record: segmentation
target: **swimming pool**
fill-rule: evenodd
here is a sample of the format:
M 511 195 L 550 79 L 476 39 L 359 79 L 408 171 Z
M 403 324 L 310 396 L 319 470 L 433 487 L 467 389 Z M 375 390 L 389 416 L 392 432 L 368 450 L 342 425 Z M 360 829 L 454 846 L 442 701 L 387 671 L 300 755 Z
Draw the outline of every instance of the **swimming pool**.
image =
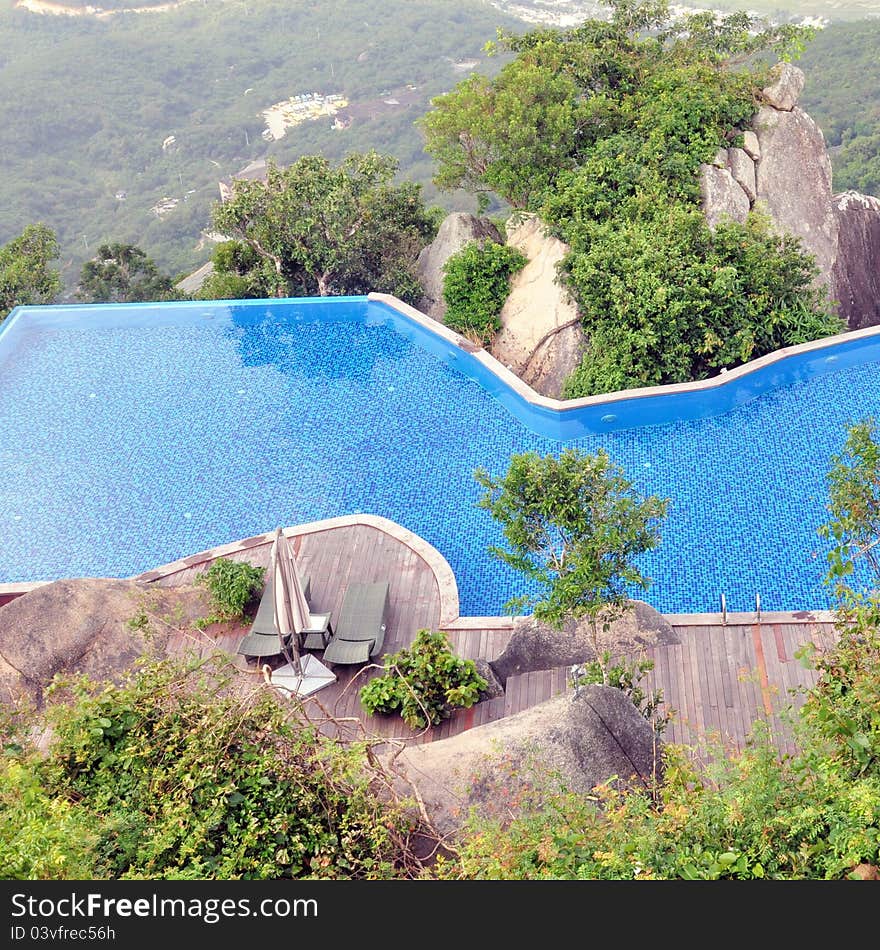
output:
M 462 615 L 494 615 L 524 587 L 519 576 L 487 554 L 487 546 L 503 540 L 487 513 L 474 506 L 480 494 L 472 473 L 480 465 L 502 475 L 512 452 L 605 448 L 642 490 L 670 498 L 661 546 L 642 561 L 654 584 L 644 597 L 662 612 L 718 612 L 722 592 L 729 610 L 753 610 L 758 592 L 763 610 L 823 609 L 830 605 L 821 583 L 827 550 L 815 531 L 825 519 L 825 474 L 850 422 L 880 411 L 880 340 L 871 336 L 797 356 L 726 386 L 682 397 L 679 402 L 634 400 L 559 414 L 525 402 L 468 354 L 379 302 L 358 299 L 19 308 L 0 328 L 0 583 L 77 576 L 128 576 L 207 548 L 288 525 L 360 512 L 388 517 L 425 538 L 447 558 L 458 580 Z

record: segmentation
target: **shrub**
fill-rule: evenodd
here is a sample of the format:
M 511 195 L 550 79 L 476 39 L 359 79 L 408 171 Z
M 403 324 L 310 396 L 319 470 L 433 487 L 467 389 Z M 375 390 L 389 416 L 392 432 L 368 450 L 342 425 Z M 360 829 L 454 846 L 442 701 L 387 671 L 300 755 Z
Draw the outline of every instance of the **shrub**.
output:
M 385 658 L 386 675 L 375 678 L 360 690 L 360 700 L 369 714 L 389 714 L 398 710 L 404 721 L 413 728 L 423 728 L 429 725 L 436 725 L 450 716 L 455 708 L 468 708 L 478 701 L 480 692 L 489 685 L 477 672 L 473 661 L 461 659 L 451 652 L 449 641 L 444 633 L 424 629 L 419 631 L 411 647 Z
M 525 256 L 517 249 L 489 241 L 482 245 L 473 240 L 449 258 L 443 268 L 445 273 L 443 294 L 447 307 L 444 322 L 455 331 L 488 344 L 500 327 L 499 316 L 509 293 L 509 278 L 527 263 Z
M 217 656 L 184 664 L 165 661 L 148 665 L 117 686 L 78 677 L 63 685 L 71 702 L 51 710 L 55 738 L 47 759 L 33 763 L 40 781 L 35 791 L 24 785 L 14 816 L 20 824 L 27 806 L 54 837 L 20 869 L 65 876 L 64 854 L 78 846 L 86 850 L 66 871 L 85 878 L 168 879 L 381 878 L 407 874 L 411 822 L 405 803 L 376 793 L 386 776 L 366 762 L 361 746 L 345 748 L 304 725 L 289 706 L 262 688 L 243 695 L 227 658 Z M 12 794 L 0 784 L 0 813 Z M 44 857 L 51 843 L 61 856 Z M 26 841 L 26 827 L 16 832 L 18 840 Z M 82 837 L 86 827 L 94 845 Z M 71 833 L 67 848 L 62 833 Z
M 207 570 L 197 577 L 197 582 L 207 587 L 211 595 L 213 614 L 204 622 L 212 622 L 216 620 L 235 620 L 244 618 L 246 610 L 254 598 L 263 589 L 265 569 L 255 567 L 246 562 L 237 562 L 221 557 L 213 561 Z
M 654 661 L 646 658 L 632 659 L 625 657 L 614 660 L 610 651 L 604 651 L 601 657 L 573 669 L 572 674 L 575 689 L 582 685 L 591 684 L 604 684 L 620 690 L 630 699 L 637 710 L 651 725 L 657 735 L 662 735 L 671 718 L 671 710 L 661 710 L 664 700 L 662 689 L 656 689 L 646 692 L 641 684 L 647 673 L 654 669 Z
M 841 332 L 842 322 L 828 311 L 823 292 L 811 284 L 816 270 L 796 239 L 773 235 L 767 221 L 753 212 L 745 225 L 729 223 L 710 230 L 699 210 L 676 203 L 666 208 L 658 197 L 657 208 L 630 220 L 611 220 L 584 226 L 580 246 L 565 262 L 565 276 L 581 312 L 591 346 L 582 363 L 565 384 L 564 396 L 574 398 L 633 387 L 657 385 L 705 378 L 724 368 L 734 367 L 773 350 Z

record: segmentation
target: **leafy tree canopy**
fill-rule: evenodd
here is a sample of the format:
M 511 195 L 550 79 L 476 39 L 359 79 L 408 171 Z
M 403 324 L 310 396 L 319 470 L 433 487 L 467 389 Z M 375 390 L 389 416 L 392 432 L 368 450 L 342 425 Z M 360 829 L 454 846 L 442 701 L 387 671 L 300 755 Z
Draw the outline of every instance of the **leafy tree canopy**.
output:
M 847 437 L 842 451 L 832 457 L 832 464 L 827 476 L 829 521 L 818 528 L 819 535 L 834 542 L 828 556 L 829 569 L 825 579 L 838 593 L 851 591 L 846 581 L 855 571 L 860 558 L 869 567 L 872 581 L 876 585 L 880 579 L 880 445 L 877 440 L 877 424 L 871 417 L 847 427 Z
M 686 381 L 756 357 L 769 350 L 840 331 L 842 323 L 830 313 L 825 294 L 814 289 L 815 266 L 794 240 L 779 240 L 760 219 L 710 230 L 701 215 L 698 170 L 719 148 L 733 145 L 757 106 L 755 95 L 767 74 L 755 55 L 770 50 L 784 57 L 798 51 L 810 32 L 789 26 L 762 26 L 743 12 L 720 18 L 709 12 L 672 19 L 666 4 L 615 0 L 611 21 L 589 20 L 573 31 L 539 30 L 518 37 L 501 33 L 498 45 L 516 56 L 491 80 L 474 75 L 451 92 L 433 100 L 433 109 L 421 122 L 427 149 L 440 163 L 436 181 L 443 187 L 466 187 L 484 197 L 492 192 L 515 207 L 535 211 L 571 249 L 561 273 L 576 302 L 591 344 L 580 368 L 568 382 L 564 393 L 570 398 L 637 386 Z
M 96 257 L 83 265 L 76 297 L 87 302 L 104 303 L 108 302 L 119 303 L 168 300 L 186 296 L 175 290 L 171 278 L 160 273 L 156 264 L 137 246 L 118 243 L 113 243 L 100 246 Z
M 21 305 L 50 303 L 61 290 L 60 274 L 49 265 L 58 255 L 58 246 L 54 232 L 44 224 L 27 225 L 22 234 L 0 248 L 0 322 L 4 319 L 14 307 Z
M 420 186 L 412 183 L 391 184 L 398 167 L 396 160 L 373 151 L 349 154 L 337 167 L 321 156 L 306 156 L 284 169 L 270 162 L 266 181 L 237 181 L 232 199 L 213 208 L 213 227 L 250 250 L 250 255 L 236 249 L 230 255 L 238 276 L 245 276 L 246 284 L 273 296 L 362 294 L 372 291 L 390 292 L 412 303 L 422 294 L 414 271 L 417 254 L 434 236 L 437 218 L 424 207 Z
M 559 457 L 531 452 L 512 456 L 507 474 L 495 479 L 486 470 L 478 469 L 474 476 L 485 492 L 478 503 L 501 525 L 509 549 L 491 548 L 493 554 L 543 587 L 542 596 L 533 603 L 535 617 L 560 626 L 569 617 L 588 617 L 595 630 L 600 614 L 608 615 L 623 605 L 632 587 L 647 588 L 650 582 L 637 565 L 637 558 L 659 544 L 659 526 L 666 513 L 667 502 L 656 496 L 643 497 L 603 449 L 591 456 L 568 448 Z

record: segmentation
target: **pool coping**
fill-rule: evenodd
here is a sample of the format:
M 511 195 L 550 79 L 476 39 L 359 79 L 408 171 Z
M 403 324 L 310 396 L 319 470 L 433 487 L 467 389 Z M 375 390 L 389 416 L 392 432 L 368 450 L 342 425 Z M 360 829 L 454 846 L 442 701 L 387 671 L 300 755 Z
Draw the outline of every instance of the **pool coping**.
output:
M 540 394 L 484 348 L 472 343 L 464 337 L 438 321 L 389 294 L 372 292 L 366 296 L 368 300 L 384 304 L 455 346 L 467 352 L 511 390 L 532 405 L 561 413 L 588 407 L 658 396 L 707 391 L 723 387 L 757 371 L 797 355 L 880 334 L 880 324 L 779 349 L 731 369 L 722 369 L 719 374 L 704 380 L 634 388 L 568 400 L 561 400 Z

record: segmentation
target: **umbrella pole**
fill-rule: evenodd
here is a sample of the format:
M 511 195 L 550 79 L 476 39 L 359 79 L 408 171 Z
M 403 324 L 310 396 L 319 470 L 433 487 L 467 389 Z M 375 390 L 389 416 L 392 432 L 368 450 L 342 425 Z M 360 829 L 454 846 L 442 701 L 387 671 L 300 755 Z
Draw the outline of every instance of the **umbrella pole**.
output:
M 277 609 L 273 613 L 276 631 L 278 635 L 282 654 L 287 661 L 299 676 L 302 677 L 302 666 L 300 652 L 296 642 L 297 634 L 295 629 L 291 629 L 290 642 L 286 645 L 278 620 Z M 290 605 L 290 592 L 288 587 L 286 574 L 280 562 L 280 541 L 282 533 L 280 526 L 276 531 L 275 539 L 276 543 L 273 548 L 274 556 L 272 567 L 276 585 L 280 577 L 285 605 Z

